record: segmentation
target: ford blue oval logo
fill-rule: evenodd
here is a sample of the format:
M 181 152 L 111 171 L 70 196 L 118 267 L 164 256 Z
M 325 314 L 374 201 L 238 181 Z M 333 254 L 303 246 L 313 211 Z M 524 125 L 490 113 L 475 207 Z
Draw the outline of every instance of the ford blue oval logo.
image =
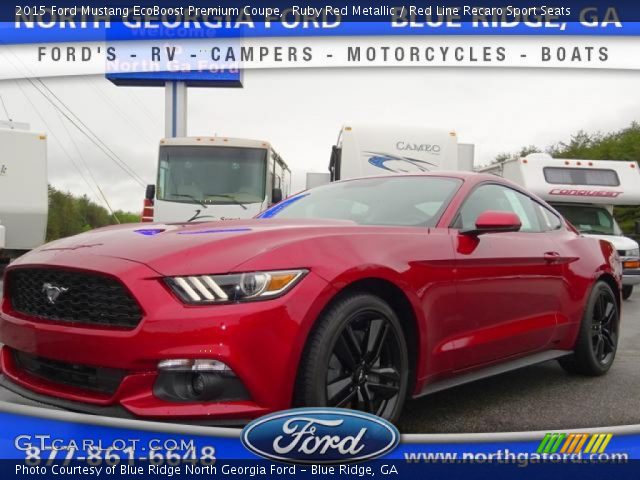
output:
M 251 451 L 265 458 L 293 463 L 338 463 L 360 461 L 379 457 L 393 450 L 399 442 L 399 432 L 391 423 L 373 415 L 351 410 L 324 408 L 304 408 L 275 413 L 250 422 L 243 430 L 241 437 L 243 445 Z

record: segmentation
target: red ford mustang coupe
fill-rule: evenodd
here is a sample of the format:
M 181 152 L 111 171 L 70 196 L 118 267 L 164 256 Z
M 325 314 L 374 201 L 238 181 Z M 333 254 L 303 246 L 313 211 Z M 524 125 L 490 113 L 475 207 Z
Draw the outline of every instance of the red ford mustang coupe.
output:
M 566 371 L 601 376 L 612 366 L 619 337 L 621 269 L 616 252 L 609 242 L 583 237 L 546 203 L 504 180 L 483 174 L 440 173 L 367 178 L 330 184 L 291 197 L 252 220 L 208 223 L 125 225 L 97 230 L 45 245 L 21 258 L 6 270 L 0 324 L 2 385 L 24 396 L 77 411 L 142 418 L 233 424 L 293 406 L 331 406 L 361 409 L 395 421 L 406 399 L 538 362 L 557 358 Z

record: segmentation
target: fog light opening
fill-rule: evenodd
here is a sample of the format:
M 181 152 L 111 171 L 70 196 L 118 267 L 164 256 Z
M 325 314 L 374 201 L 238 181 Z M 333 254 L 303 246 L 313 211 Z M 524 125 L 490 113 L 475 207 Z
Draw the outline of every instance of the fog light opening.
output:
M 158 362 L 158 377 L 154 385 L 154 394 L 158 397 L 169 401 L 188 402 L 204 402 L 234 400 L 245 400 L 250 397 L 241 382 L 230 367 L 221 361 L 209 359 L 168 359 Z
M 205 390 L 205 381 L 203 373 L 197 373 L 191 376 L 191 388 L 192 392 L 195 397 L 201 397 Z
M 209 401 L 220 397 L 223 390 L 223 380 L 221 376 L 215 373 L 206 372 L 204 373 L 199 372 L 189 375 L 187 382 L 187 391 L 189 396 L 195 400 L 200 401 Z

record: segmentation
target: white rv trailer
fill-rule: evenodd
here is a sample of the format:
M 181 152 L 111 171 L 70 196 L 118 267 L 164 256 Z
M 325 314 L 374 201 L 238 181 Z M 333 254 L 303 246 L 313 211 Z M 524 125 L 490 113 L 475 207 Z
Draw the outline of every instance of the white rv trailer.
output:
M 583 234 L 607 240 L 613 244 L 622 259 L 624 269 L 623 282 L 623 296 L 626 300 L 631 294 L 634 286 L 640 283 L 640 255 L 638 243 L 624 235 L 613 216 L 613 206 L 640 205 L 640 173 L 637 162 L 594 160 L 556 159 L 547 154 L 536 153 L 523 158 L 510 160 L 483 168 L 478 170 L 487 173 L 493 173 L 520 185 L 548 202 Z
M 327 184 L 330 180 L 329 173 L 315 172 L 306 172 L 306 189 L 310 189 Z
M 287 165 L 267 141 L 217 137 L 164 138 L 160 143 L 158 165 L 157 185 L 148 186 L 142 220 L 167 223 L 180 222 L 250 218 L 289 195 L 291 184 L 291 173 Z
M 29 131 L 29 125 L 15 122 L 0 122 L 0 258 L 5 259 L 17 256 L 44 243 L 46 234 L 48 211 L 47 151 L 46 135 Z
M 324 177 L 324 182 L 393 173 L 437 171 L 438 170 L 472 170 L 474 159 L 474 144 L 459 144 L 456 132 L 447 129 L 418 126 L 384 125 L 366 125 L 350 124 L 342 127 L 336 144 L 332 149 L 329 171 Z M 308 188 L 319 183 L 316 173 L 313 178 L 308 175 Z

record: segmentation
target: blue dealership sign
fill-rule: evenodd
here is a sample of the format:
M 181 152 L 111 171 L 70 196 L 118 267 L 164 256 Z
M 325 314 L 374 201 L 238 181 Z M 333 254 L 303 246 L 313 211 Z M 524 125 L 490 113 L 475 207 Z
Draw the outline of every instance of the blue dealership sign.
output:
M 194 70 L 170 72 L 172 71 L 114 73 L 107 74 L 106 78 L 118 86 L 163 86 L 169 81 L 179 81 L 184 82 L 191 87 L 242 88 L 242 75 L 241 70 L 237 69 L 234 71 L 229 70 L 215 71 L 210 71 L 206 70 L 202 71 Z

